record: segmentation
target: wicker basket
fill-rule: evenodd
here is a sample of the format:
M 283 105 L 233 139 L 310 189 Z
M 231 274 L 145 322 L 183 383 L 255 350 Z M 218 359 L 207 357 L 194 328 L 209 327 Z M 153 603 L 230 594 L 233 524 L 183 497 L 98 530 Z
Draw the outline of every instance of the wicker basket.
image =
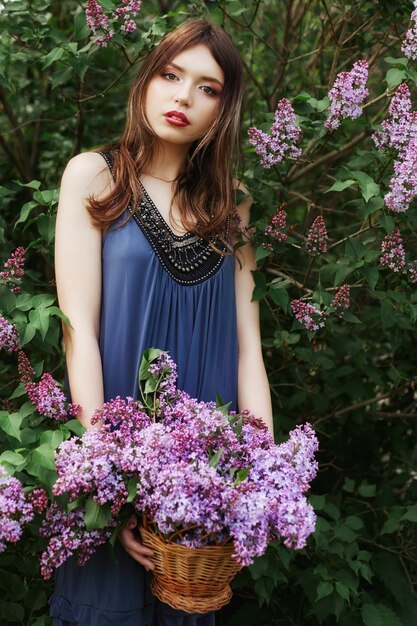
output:
M 219 609 L 230 601 L 232 593 L 229 583 L 241 568 L 232 557 L 234 549 L 232 544 L 209 546 L 193 549 L 169 541 L 149 529 L 150 524 L 145 519 L 140 529 L 141 537 L 143 544 L 153 550 L 154 554 L 153 560 L 155 567 L 151 588 L 154 595 L 164 602 L 175 608 L 191 613 L 204 613 Z

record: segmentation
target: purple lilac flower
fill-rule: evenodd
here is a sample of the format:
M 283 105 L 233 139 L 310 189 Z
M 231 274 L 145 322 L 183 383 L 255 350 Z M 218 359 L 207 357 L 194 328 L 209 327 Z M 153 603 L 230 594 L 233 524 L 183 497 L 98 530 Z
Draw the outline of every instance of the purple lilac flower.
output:
M 23 247 L 18 247 L 11 255 L 9 259 L 4 264 L 4 270 L 0 274 L 0 279 L 6 286 L 10 288 L 13 293 L 18 294 L 21 290 L 20 283 L 24 274 L 25 250 Z
M 332 307 L 336 310 L 347 309 L 350 305 L 350 285 L 344 283 L 338 290 L 335 295 L 331 303 L 331 307 Z
M 399 230 L 397 227 L 391 235 L 387 235 L 384 239 L 381 245 L 381 251 L 380 264 L 389 268 L 395 272 L 401 272 L 404 270 L 406 262 L 404 244 Z
M 327 245 L 328 235 L 325 223 L 323 217 L 320 215 L 315 218 L 312 224 L 307 235 L 306 246 L 307 251 L 311 254 L 325 254 L 327 251 Z
M 109 539 L 116 522 L 112 520 L 106 528 L 97 530 L 87 531 L 84 522 L 84 511 L 81 507 L 69 512 L 64 511 L 54 502 L 47 511 L 46 516 L 39 531 L 42 536 L 49 538 L 47 549 L 41 554 L 41 575 L 46 580 L 51 578 L 55 569 L 64 563 L 70 556 L 77 554 L 77 565 L 84 565 L 95 552 L 97 548 Z
M 176 384 L 177 378 L 177 368 L 176 364 L 167 352 L 162 352 L 156 360 L 149 367 L 149 373 L 161 378 L 161 382 L 159 386 L 159 391 L 170 397 L 175 397 L 177 390 Z
M 174 541 L 192 547 L 234 541 L 236 560 L 243 565 L 249 565 L 256 556 L 263 554 L 270 540 L 279 539 L 287 545 L 297 549 L 303 547 L 308 536 L 314 530 L 315 516 L 304 496 L 317 470 L 314 454 L 317 450 L 317 439 L 310 425 L 296 428 L 285 443 L 277 447 L 264 423 L 248 413 L 226 415 L 212 403 L 200 402 L 173 387 L 175 368 L 167 355 L 163 353 L 153 365 L 151 375 L 159 377 L 166 383 L 158 407 L 158 421 L 154 422 L 145 413 L 142 405 L 130 398 L 112 400 L 96 413 L 94 420 L 103 423 L 101 431 L 88 431 L 80 438 L 73 438 L 62 443 L 55 457 L 58 479 L 53 488 L 54 495 L 68 494 L 70 501 L 89 495 L 99 505 L 112 505 L 113 525 L 117 524 L 120 511 L 126 501 L 128 480 L 130 487 L 133 479 L 136 488 L 133 503 L 139 514 L 143 515 L 163 533 L 176 533 Z M 42 531 L 50 540 L 47 550 L 42 557 L 42 575 L 49 578 L 53 570 L 75 552 L 83 563 L 95 549 L 93 537 L 101 544 L 109 536 L 110 526 L 96 535 L 86 532 L 82 508 L 67 513 L 52 504 Z
M 275 241 L 282 243 L 286 240 L 288 235 L 285 231 L 286 227 L 286 214 L 285 210 L 280 208 L 276 212 L 272 218 L 271 222 L 265 229 L 265 235 L 269 236 Z M 272 249 L 272 244 L 265 243 L 267 244 L 262 244 L 268 249 Z
M 261 166 L 266 169 L 270 168 L 274 165 L 279 163 L 285 158 L 290 158 L 297 159 L 301 154 L 301 150 L 297 147 L 301 134 L 301 130 L 296 124 L 296 117 L 292 106 L 289 100 L 284 98 L 279 101 L 275 113 L 275 121 L 271 128 L 270 135 L 254 127 L 248 129 L 249 141 L 255 148 L 256 154 L 261 157 Z
M 414 4 L 415 10 L 411 13 L 410 20 L 414 23 L 410 29 L 406 33 L 405 38 L 402 44 L 401 50 L 407 58 L 413 60 L 417 60 L 417 3 L 415 0 Z
M 18 333 L 16 327 L 12 323 L 7 321 L 1 314 L 0 316 L 0 350 L 4 349 L 9 352 L 18 351 L 20 346 L 20 341 Z
M 109 17 L 104 13 L 103 9 L 97 0 L 87 0 L 87 6 L 85 12 L 86 16 L 87 26 L 95 36 L 99 32 L 104 33 L 95 37 L 95 44 L 102 47 L 107 47 L 108 40 L 109 42 L 115 34 L 114 30 L 109 27 Z
M 23 526 L 33 519 L 33 508 L 30 502 L 26 499 L 22 485 L 17 478 L 9 476 L 4 467 L 0 465 L 0 553 L 6 549 L 6 542 L 16 543 L 20 538 L 23 530 Z
M 58 386 L 57 382 L 53 378 L 50 373 L 44 373 L 39 383 L 29 382 L 25 385 L 26 392 L 30 400 L 36 407 L 39 413 L 44 416 L 57 421 L 66 421 L 70 416 L 75 417 L 81 410 L 80 406 L 75 404 L 70 404 L 66 408 L 66 399 L 65 395 Z
M 117 460 L 119 449 L 112 435 L 105 430 L 101 431 L 90 430 L 85 432 L 81 438 L 73 438 L 63 442 L 56 453 L 55 458 L 55 463 L 58 476 L 53 488 L 53 495 L 68 494 L 70 502 L 85 494 L 93 494 L 94 501 L 98 504 L 111 504 L 112 515 L 117 515 L 127 498 L 127 491 L 122 477 L 118 471 L 119 464 Z
M 406 83 L 401 83 L 391 100 L 389 108 L 389 117 L 381 122 L 381 130 L 374 133 L 372 137 L 378 150 L 387 147 L 393 148 L 398 151 L 402 151 L 408 144 L 412 135 L 415 134 L 415 130 L 417 126 L 416 119 L 416 112 L 412 112 L 412 105 L 410 97 L 410 92 Z
M 48 504 L 48 497 L 45 489 L 41 488 L 36 488 L 29 493 L 27 498 L 29 502 L 32 506 L 34 511 L 39 514 L 40 514 L 47 508 Z
M 302 300 L 293 300 L 291 303 L 292 310 L 297 320 L 309 331 L 316 331 L 325 326 L 326 313 L 314 305 L 310 303 L 303 302 Z
M 398 153 L 393 165 L 394 175 L 389 182 L 390 190 L 385 196 L 385 202 L 387 207 L 396 212 L 403 212 L 407 210 L 412 200 L 417 194 L 417 112 L 412 110 L 409 87 L 405 84 L 401 84 L 398 88 L 390 103 L 388 119 L 381 122 L 381 130 L 374 133 L 373 138 L 377 149 L 392 148 Z
M 352 70 L 339 73 L 331 89 L 328 94 L 330 101 L 330 106 L 327 113 L 327 118 L 324 125 L 328 130 L 332 131 L 338 128 L 342 120 L 346 118 L 355 119 L 362 114 L 361 104 L 368 94 L 368 90 L 366 84 L 368 77 L 368 64 L 365 60 L 361 60 L 354 63 Z
M 387 207 L 396 212 L 405 212 L 414 198 L 417 194 L 417 138 L 410 141 L 407 147 L 393 164 L 394 174 L 390 181 L 390 190 L 385 196 L 385 202 Z

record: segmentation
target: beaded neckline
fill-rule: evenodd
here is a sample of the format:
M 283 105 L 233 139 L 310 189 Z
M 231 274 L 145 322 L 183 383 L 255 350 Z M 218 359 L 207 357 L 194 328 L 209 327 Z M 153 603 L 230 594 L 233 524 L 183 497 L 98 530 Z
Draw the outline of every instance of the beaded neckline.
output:
M 136 207 L 129 203 L 128 210 L 154 250 L 164 270 L 178 283 L 184 285 L 193 285 L 203 282 L 215 274 L 223 263 L 225 256 L 216 251 L 213 246 L 223 253 L 227 252 L 227 247 L 220 237 L 214 237 L 208 241 L 191 232 L 187 232 L 182 235 L 178 235 L 174 233 L 152 200 L 140 180 L 142 195 Z M 107 153 L 100 152 L 112 173 L 113 157 Z M 224 238 L 227 242 L 229 226 L 229 219 L 227 221 Z

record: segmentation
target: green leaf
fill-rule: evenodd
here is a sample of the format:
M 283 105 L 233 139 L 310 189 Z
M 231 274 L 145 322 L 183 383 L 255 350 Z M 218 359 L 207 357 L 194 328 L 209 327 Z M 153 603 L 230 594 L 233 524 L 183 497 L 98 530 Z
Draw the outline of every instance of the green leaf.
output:
M 407 75 L 403 69 L 392 68 L 387 71 L 385 78 L 387 85 L 390 90 L 400 84 L 405 79 Z
M 47 430 L 42 433 L 40 439 L 40 444 L 45 444 L 49 446 L 54 449 L 58 448 L 59 445 L 63 442 L 64 438 L 63 433 L 59 430 Z
M 12 293 L 10 289 L 4 285 L 0 285 L 0 311 L 3 313 L 10 314 L 14 310 L 16 302 L 16 295 Z
M 36 333 L 36 328 L 32 324 L 28 323 L 25 328 L 23 336 L 21 339 L 21 344 L 22 348 L 24 346 L 32 340 Z
M 105 528 L 108 524 L 112 517 L 110 509 L 108 507 L 99 505 L 90 498 L 86 502 L 85 507 L 84 522 L 88 531 Z
M 266 294 L 266 279 L 265 274 L 259 271 L 251 271 L 255 282 L 255 286 L 252 295 L 252 301 L 256 301 L 265 298 Z
M 22 206 L 18 220 L 16 221 L 14 225 L 14 230 L 18 224 L 21 223 L 26 222 L 29 216 L 32 211 L 37 205 L 37 203 L 32 201 L 29 201 Z
M 284 288 L 280 288 L 279 286 L 272 288 L 270 287 L 268 294 L 276 305 L 278 305 L 282 309 L 284 313 L 288 313 L 290 309 L 289 302 L 289 296 L 288 291 Z
M 21 467 L 25 465 L 26 461 L 23 455 L 17 452 L 10 450 L 5 450 L 0 456 L 0 463 L 4 465 L 13 467 L 13 469 Z
M 338 594 L 344 599 L 348 601 L 349 601 L 350 595 L 349 588 L 343 583 L 339 581 L 335 582 L 335 587 Z
M 44 339 L 48 331 L 49 325 L 49 315 L 46 309 L 38 308 L 33 310 L 29 314 L 29 318 L 30 322 L 33 326 L 35 328 L 41 332 L 42 339 Z
M 344 310 L 346 311 L 343 311 L 343 319 L 348 322 L 356 324 L 362 324 L 362 321 L 356 316 L 348 310 Z
M 42 467 L 53 470 L 55 469 L 54 450 L 47 444 L 42 444 L 34 449 L 32 455 L 33 461 Z
M 388 234 L 392 234 L 393 231 L 395 227 L 395 223 L 393 218 L 390 215 L 382 213 L 381 214 L 378 218 L 378 223 L 384 228 L 387 233 Z
M 133 477 L 131 478 L 130 478 L 127 484 L 127 489 L 128 495 L 126 501 L 128 503 L 132 503 L 135 498 L 137 494 L 138 483 L 138 479 Z
M 60 425 L 60 429 L 64 431 L 68 431 L 73 433 L 81 438 L 82 434 L 86 431 L 86 428 L 82 425 L 80 421 L 76 419 L 72 419 Z
M 111 0 L 99 0 L 99 3 L 105 10 L 110 11 L 114 11 L 115 7 L 115 5 L 113 1 Z
M 317 587 L 316 600 L 317 601 L 325 597 L 326 597 L 332 593 L 334 589 L 333 583 L 332 583 L 328 581 L 320 581 Z
M 247 467 L 242 469 L 237 473 L 237 476 L 232 486 L 236 486 L 245 481 L 248 476 L 251 467 Z
M 217 467 L 218 464 L 223 454 L 224 450 L 224 448 L 220 448 L 219 450 L 210 457 L 209 464 L 210 467 Z
M 362 528 L 363 528 L 363 521 L 357 516 L 351 515 L 345 518 L 345 524 L 354 530 L 358 530 Z
M 363 604 L 361 611 L 361 615 L 365 626 L 404 626 L 403 622 L 399 620 L 396 614 L 388 607 L 379 603 L 373 604 Z
M 65 54 L 65 50 L 61 47 L 57 47 L 53 49 L 44 57 L 44 61 L 42 69 L 46 69 L 47 68 L 55 62 L 60 60 Z
M 389 64 L 402 65 L 407 66 L 408 64 L 408 58 L 404 57 L 395 58 L 391 56 L 389 56 L 384 58 L 384 61 Z
M 359 485 L 358 492 L 361 497 L 367 498 L 371 498 L 375 496 L 376 494 L 376 485 L 374 484 L 368 484 L 364 482 Z
M 262 246 L 258 246 L 256 250 L 255 260 L 258 262 L 263 259 L 271 255 L 271 251 L 267 249 Z
M 149 366 L 163 351 L 155 348 L 151 348 L 144 351 L 141 362 L 139 372 L 139 381 L 146 380 L 150 377 L 149 371 Z
M 85 13 L 84 11 L 80 11 L 74 18 L 74 35 L 76 40 L 79 41 L 88 37 L 90 33 L 89 29 L 87 25 Z
M 417 521 L 417 505 L 414 505 L 407 507 L 407 510 L 401 518 L 401 520 L 411 521 L 416 523 Z
M 10 414 L 6 411 L 0 411 L 0 428 L 10 436 L 21 442 L 21 437 L 20 428 L 24 417 L 18 413 L 14 413 Z
M 356 180 L 348 179 L 349 180 L 341 181 L 337 181 L 328 189 L 323 193 L 325 193 L 332 192 L 330 191 L 340 192 L 353 185 L 357 182 Z

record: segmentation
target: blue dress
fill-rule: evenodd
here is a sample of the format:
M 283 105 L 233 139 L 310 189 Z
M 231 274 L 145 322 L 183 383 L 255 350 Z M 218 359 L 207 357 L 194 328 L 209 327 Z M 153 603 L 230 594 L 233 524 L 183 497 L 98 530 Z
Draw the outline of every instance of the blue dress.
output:
M 103 237 L 102 256 L 102 299 L 100 337 L 105 402 L 117 396 L 138 398 L 138 371 L 143 351 L 151 346 L 168 350 L 178 367 L 178 388 L 203 401 L 215 400 L 218 393 L 233 409 L 237 409 L 237 362 L 238 358 L 233 256 L 221 255 L 205 242 L 191 233 L 178 237 L 172 232 L 144 189 L 142 200 L 134 211 L 131 205 L 124 215 L 116 221 Z M 150 574 L 124 551 L 121 545 L 116 545 L 116 562 L 107 546 L 102 546 L 84 567 L 78 567 L 72 558 L 57 569 L 54 593 L 50 600 L 50 613 L 56 626 L 215 626 L 214 614 L 193 615 L 176 610 L 154 598 L 150 590 Z M 111 170 L 112 162 L 110 153 L 101 153 Z

